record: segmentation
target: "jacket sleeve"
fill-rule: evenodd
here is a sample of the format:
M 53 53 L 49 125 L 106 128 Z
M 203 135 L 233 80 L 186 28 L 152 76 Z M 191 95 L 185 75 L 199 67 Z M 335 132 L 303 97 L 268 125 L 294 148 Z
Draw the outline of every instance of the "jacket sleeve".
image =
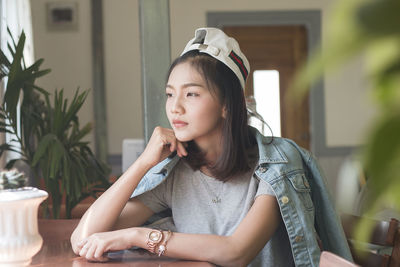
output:
M 353 261 L 352 256 L 343 229 L 340 219 L 334 207 L 331 194 L 327 188 L 326 181 L 323 172 L 315 158 L 307 151 L 297 146 L 305 164 L 305 168 L 309 178 L 310 185 L 312 189 L 312 197 L 315 209 L 315 227 L 320 238 L 324 249 L 332 252 L 348 260 Z

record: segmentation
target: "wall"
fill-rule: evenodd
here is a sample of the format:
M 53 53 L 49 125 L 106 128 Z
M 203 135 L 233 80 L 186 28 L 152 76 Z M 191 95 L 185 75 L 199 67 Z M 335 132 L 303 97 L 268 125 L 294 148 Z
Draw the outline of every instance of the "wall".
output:
M 71 98 L 77 88 L 86 89 L 92 88 L 92 65 L 91 34 L 90 1 L 83 1 L 79 2 L 79 15 L 78 13 L 79 27 L 78 31 L 47 31 L 46 20 L 46 3 L 50 1 L 42 0 L 33 0 L 31 4 L 33 28 L 34 46 L 35 59 L 44 58 L 44 63 L 41 67 L 53 69 L 51 73 L 38 79 L 37 84 L 49 91 L 64 88 L 66 97 Z M 88 122 L 93 122 L 93 97 L 90 93 L 79 114 L 80 118 L 80 123 L 83 125 Z M 91 143 L 93 140 L 93 134 L 87 138 Z
M 122 139 L 127 138 L 143 138 L 141 91 L 138 1 L 120 0 L 118 1 L 103 1 L 104 19 L 106 88 L 109 144 L 109 153 L 116 155 L 121 154 Z M 90 1 L 79 1 L 79 32 L 46 32 L 44 11 L 46 2 L 55 0 L 32 0 L 33 26 L 36 58 L 45 57 L 46 67 L 53 68 L 53 73 L 39 82 L 46 88 L 64 87 L 71 93 L 78 86 L 89 89 L 92 85 L 90 15 Z M 368 85 L 365 83 L 362 58 L 357 58 L 339 73 L 325 79 L 325 117 L 327 133 L 327 145 L 332 147 L 343 146 L 356 146 L 362 143 L 363 133 L 374 114 L 374 110 L 368 97 Z M 243 1 L 239 0 L 205 0 L 201 1 L 187 0 L 170 0 L 171 58 L 178 56 L 186 43 L 192 36 L 195 29 L 206 25 L 206 14 L 210 11 L 292 10 L 317 9 L 322 11 L 322 24 L 324 29 L 331 6 L 335 1 L 293 0 L 280 1 L 264 0 Z M 321 158 L 321 164 L 327 171 L 330 187 L 334 190 L 337 171 L 344 158 L 340 156 Z M 92 97 L 90 96 L 81 113 L 81 120 L 90 122 L 93 118 Z
M 105 83 L 107 102 L 108 138 L 109 154 L 114 155 L 122 154 L 122 140 L 125 138 L 143 138 L 142 105 L 141 72 L 140 44 L 139 39 L 139 27 L 138 0 L 119 0 L 117 1 L 103 1 L 103 6 L 105 53 L 105 65 L 106 71 Z
M 122 148 L 122 139 L 132 137 L 141 138 L 143 134 L 142 125 L 142 119 L 140 57 L 138 17 L 137 1 L 125 0 L 119 0 L 117 5 L 112 1 L 103 1 L 105 68 L 106 75 L 105 79 L 107 118 L 107 129 L 109 137 L 109 154 L 121 154 Z M 84 89 L 92 88 L 93 84 L 92 69 L 91 18 L 90 1 L 79 1 L 78 13 L 79 29 L 75 31 L 48 31 L 46 25 L 46 3 L 58 1 L 40 0 L 31 1 L 35 49 L 35 58 L 45 58 L 45 66 L 52 69 L 51 74 L 39 79 L 37 84 L 51 91 L 57 88 L 64 88 L 70 98 L 78 86 Z M 80 123 L 93 122 L 93 97 L 91 93 L 80 112 Z M 93 132 L 88 139 L 91 143 L 95 142 Z

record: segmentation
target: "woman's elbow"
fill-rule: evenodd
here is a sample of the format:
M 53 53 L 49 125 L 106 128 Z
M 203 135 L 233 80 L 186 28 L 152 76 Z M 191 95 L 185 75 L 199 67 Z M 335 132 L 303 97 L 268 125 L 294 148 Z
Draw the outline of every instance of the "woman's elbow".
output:
M 70 241 L 72 249 L 75 254 L 78 254 L 79 251 L 77 245 L 78 241 L 76 239 L 74 235 L 74 234 L 73 232 L 70 238 Z
M 217 261 L 214 262 L 217 263 L 217 264 L 225 267 L 243 267 L 247 266 L 250 262 L 245 255 L 237 254 L 235 255 L 231 255 L 221 258 Z
M 79 250 L 80 250 L 78 246 L 79 242 L 85 238 L 79 233 L 79 232 L 78 226 L 73 232 L 71 235 L 70 240 L 71 245 L 72 249 L 75 254 L 79 254 Z
M 251 261 L 246 253 L 240 253 L 239 251 L 239 253 L 231 255 L 231 257 L 228 262 L 228 265 L 226 266 L 239 267 L 244 267 L 248 265 Z
M 218 255 L 214 255 L 214 260 L 209 261 L 222 266 L 227 267 L 238 267 L 247 266 L 251 261 L 252 260 L 251 255 L 249 255 L 245 249 L 242 249 L 235 245 L 229 245 L 229 243 L 223 247 L 225 248 L 218 251 Z

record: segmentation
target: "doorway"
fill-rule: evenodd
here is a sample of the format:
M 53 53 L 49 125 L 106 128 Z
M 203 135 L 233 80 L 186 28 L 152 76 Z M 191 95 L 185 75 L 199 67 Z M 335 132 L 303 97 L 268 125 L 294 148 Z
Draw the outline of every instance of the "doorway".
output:
M 280 108 L 280 114 L 273 114 L 280 119 L 280 128 L 281 136 L 292 139 L 298 144 L 306 149 L 310 149 L 310 134 L 309 101 L 307 95 L 300 104 L 287 97 L 290 83 L 294 76 L 295 72 L 307 58 L 307 31 L 304 25 L 271 25 L 269 26 L 224 26 L 223 29 L 228 35 L 233 37 L 239 42 L 241 49 L 248 59 L 250 63 L 251 69 L 245 91 L 246 97 L 253 96 L 255 92 L 254 83 L 254 72 L 267 70 L 279 72 L 279 95 L 278 99 Z M 257 106 L 261 106 L 266 104 L 266 99 L 256 99 Z M 268 90 L 270 89 L 268 84 L 263 84 L 260 90 Z

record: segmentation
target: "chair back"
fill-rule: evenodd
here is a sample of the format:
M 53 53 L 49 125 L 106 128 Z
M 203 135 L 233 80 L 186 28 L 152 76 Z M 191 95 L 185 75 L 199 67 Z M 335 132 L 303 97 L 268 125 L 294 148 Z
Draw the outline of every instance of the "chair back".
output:
M 377 220 L 353 215 L 343 214 L 341 217 L 343 226 L 347 240 L 349 244 L 354 261 L 358 264 L 364 267 L 400 267 L 400 222 L 396 219 L 392 218 L 390 222 Z M 356 238 L 355 233 L 355 229 L 360 221 L 361 219 L 368 220 L 371 225 L 373 225 L 371 237 L 367 244 L 363 243 Z M 358 246 L 359 243 L 363 246 Z

